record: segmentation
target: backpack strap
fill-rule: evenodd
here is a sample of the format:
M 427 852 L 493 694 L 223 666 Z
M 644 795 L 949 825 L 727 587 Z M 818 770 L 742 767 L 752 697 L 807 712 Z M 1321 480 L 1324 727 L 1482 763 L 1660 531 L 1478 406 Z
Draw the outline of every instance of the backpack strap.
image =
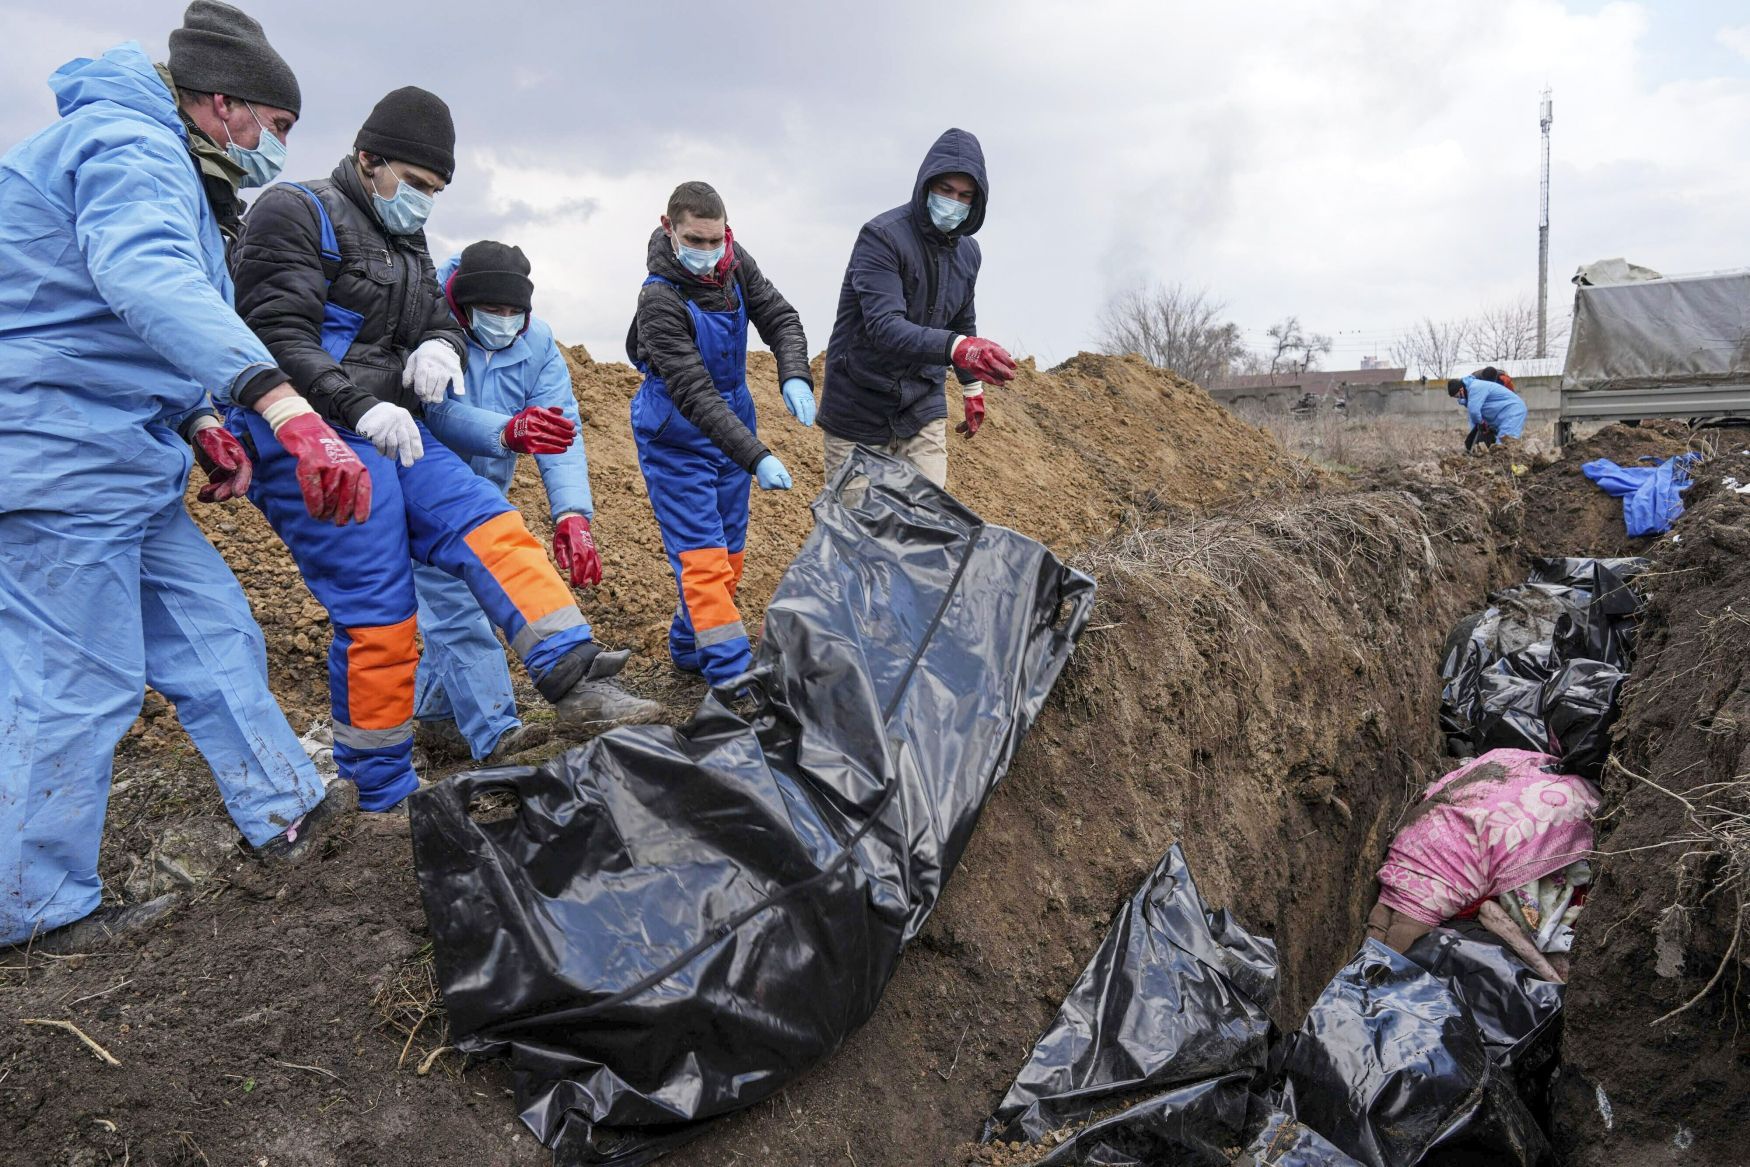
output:
M 340 271 L 341 259 L 337 237 L 330 217 L 323 202 L 313 190 L 300 183 L 287 181 L 281 184 L 302 192 L 313 205 L 318 215 L 320 236 L 319 247 L 323 267 L 325 283 L 331 286 Z

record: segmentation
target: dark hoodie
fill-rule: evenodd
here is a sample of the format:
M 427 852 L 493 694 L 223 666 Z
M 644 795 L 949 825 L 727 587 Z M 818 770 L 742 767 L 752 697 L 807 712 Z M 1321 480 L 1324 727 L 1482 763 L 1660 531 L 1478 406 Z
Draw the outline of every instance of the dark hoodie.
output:
M 647 269 L 672 283 L 652 282 L 641 288 L 637 311 L 625 344 L 631 361 L 644 364 L 665 382 L 677 410 L 735 463 L 751 473 L 769 451 L 736 415 L 713 382 L 698 353 L 693 320 L 685 302 L 694 301 L 706 312 L 734 312 L 738 297 L 745 297 L 749 322 L 775 355 L 780 382 L 797 377 L 814 387 L 800 315 L 762 273 L 751 255 L 733 240 L 722 263 L 708 279 L 696 276 L 679 262 L 667 234 L 659 227 L 652 234 L 647 249 Z
M 910 202 L 878 216 L 863 227 L 850 257 L 828 350 L 819 419 L 824 430 L 842 439 L 878 445 L 914 436 L 930 422 L 946 417 L 945 377 L 953 337 L 975 335 L 974 291 L 982 254 L 972 236 L 984 222 L 988 191 L 984 157 L 977 139 L 966 131 L 951 128 L 937 139 L 917 173 Z M 926 202 L 929 183 L 940 175 L 957 172 L 970 175 L 978 188 L 968 217 L 950 235 L 939 232 L 930 218 Z

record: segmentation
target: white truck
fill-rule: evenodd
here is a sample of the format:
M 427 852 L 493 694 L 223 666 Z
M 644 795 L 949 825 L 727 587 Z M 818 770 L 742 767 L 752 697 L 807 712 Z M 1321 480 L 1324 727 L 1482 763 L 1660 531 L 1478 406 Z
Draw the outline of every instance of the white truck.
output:
M 1684 418 L 1697 425 L 1735 418 L 1737 424 L 1750 424 L 1750 269 L 1664 276 L 1616 259 L 1584 267 L 1576 276 L 1575 307 L 1561 385 L 1557 441 L 1570 441 L 1575 422 L 1625 421 L 1652 418 Z

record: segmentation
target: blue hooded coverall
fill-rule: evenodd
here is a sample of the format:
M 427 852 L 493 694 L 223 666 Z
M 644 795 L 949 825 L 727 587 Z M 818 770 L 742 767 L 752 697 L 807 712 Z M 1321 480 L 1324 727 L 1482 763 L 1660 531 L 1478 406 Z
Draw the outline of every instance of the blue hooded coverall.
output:
M 630 415 L 641 468 L 680 596 L 669 636 L 670 655 L 679 669 L 701 673 L 714 687 L 728 684 L 752 667 L 751 645 L 733 598 L 743 572 L 752 478 L 678 411 L 662 378 L 643 360 L 637 365 L 644 379 L 631 404 Z M 755 406 L 745 380 L 748 320 L 745 292 L 738 286 L 735 312 L 708 312 L 687 298 L 699 355 L 716 388 L 749 431 L 757 434 Z M 653 274 L 644 282 L 671 282 Z
M 469 331 L 465 399 L 451 393 L 443 402 L 426 408 L 425 424 L 450 449 L 467 460 L 473 471 L 507 496 L 519 456 L 503 447 L 501 437 L 512 416 L 528 407 L 557 407 L 578 429 L 578 440 L 564 453 L 536 456 L 554 519 L 572 512 L 591 520 L 594 513 L 581 425 L 568 368 L 547 323 L 531 315 L 522 336 L 496 352 L 480 345 Z M 422 721 L 454 720 L 476 759 L 486 759 L 502 736 L 519 725 L 507 659 L 490 622 L 466 584 L 441 570 L 415 562 L 413 569 L 423 650 L 415 680 L 415 718 Z M 440 286 L 447 285 L 461 257 L 450 258 L 437 272 Z
M 1501 384 L 1466 375 L 1462 380 L 1466 390 L 1466 407 L 1471 425 L 1487 424 L 1493 432 L 1492 442 L 1504 437 L 1521 438 L 1527 416 L 1527 408 L 1522 398 Z
M 140 46 L 129 42 L 96 59 L 72 60 L 49 79 L 62 118 L 0 157 L 0 662 L 0 944 L 89 915 L 102 900 L 97 864 L 115 747 L 138 713 L 147 683 L 175 704 L 179 719 L 211 766 L 230 815 L 252 846 L 267 842 L 321 801 L 323 785 L 267 687 L 264 640 L 237 580 L 183 508 L 192 455 L 174 427 L 194 411 L 275 364 L 266 349 L 232 311 L 224 242 L 193 163 L 173 98 Z

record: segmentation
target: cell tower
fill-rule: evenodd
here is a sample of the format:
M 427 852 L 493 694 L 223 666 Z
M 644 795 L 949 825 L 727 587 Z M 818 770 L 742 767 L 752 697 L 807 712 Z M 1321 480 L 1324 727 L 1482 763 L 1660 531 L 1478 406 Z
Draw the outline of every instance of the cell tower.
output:
M 1540 120 L 1542 151 L 1540 189 L 1539 252 L 1537 301 L 1537 354 L 1539 358 L 1547 358 L 1547 307 L 1549 246 L 1550 140 L 1553 106 L 1550 88 L 1546 87 L 1541 95 Z

